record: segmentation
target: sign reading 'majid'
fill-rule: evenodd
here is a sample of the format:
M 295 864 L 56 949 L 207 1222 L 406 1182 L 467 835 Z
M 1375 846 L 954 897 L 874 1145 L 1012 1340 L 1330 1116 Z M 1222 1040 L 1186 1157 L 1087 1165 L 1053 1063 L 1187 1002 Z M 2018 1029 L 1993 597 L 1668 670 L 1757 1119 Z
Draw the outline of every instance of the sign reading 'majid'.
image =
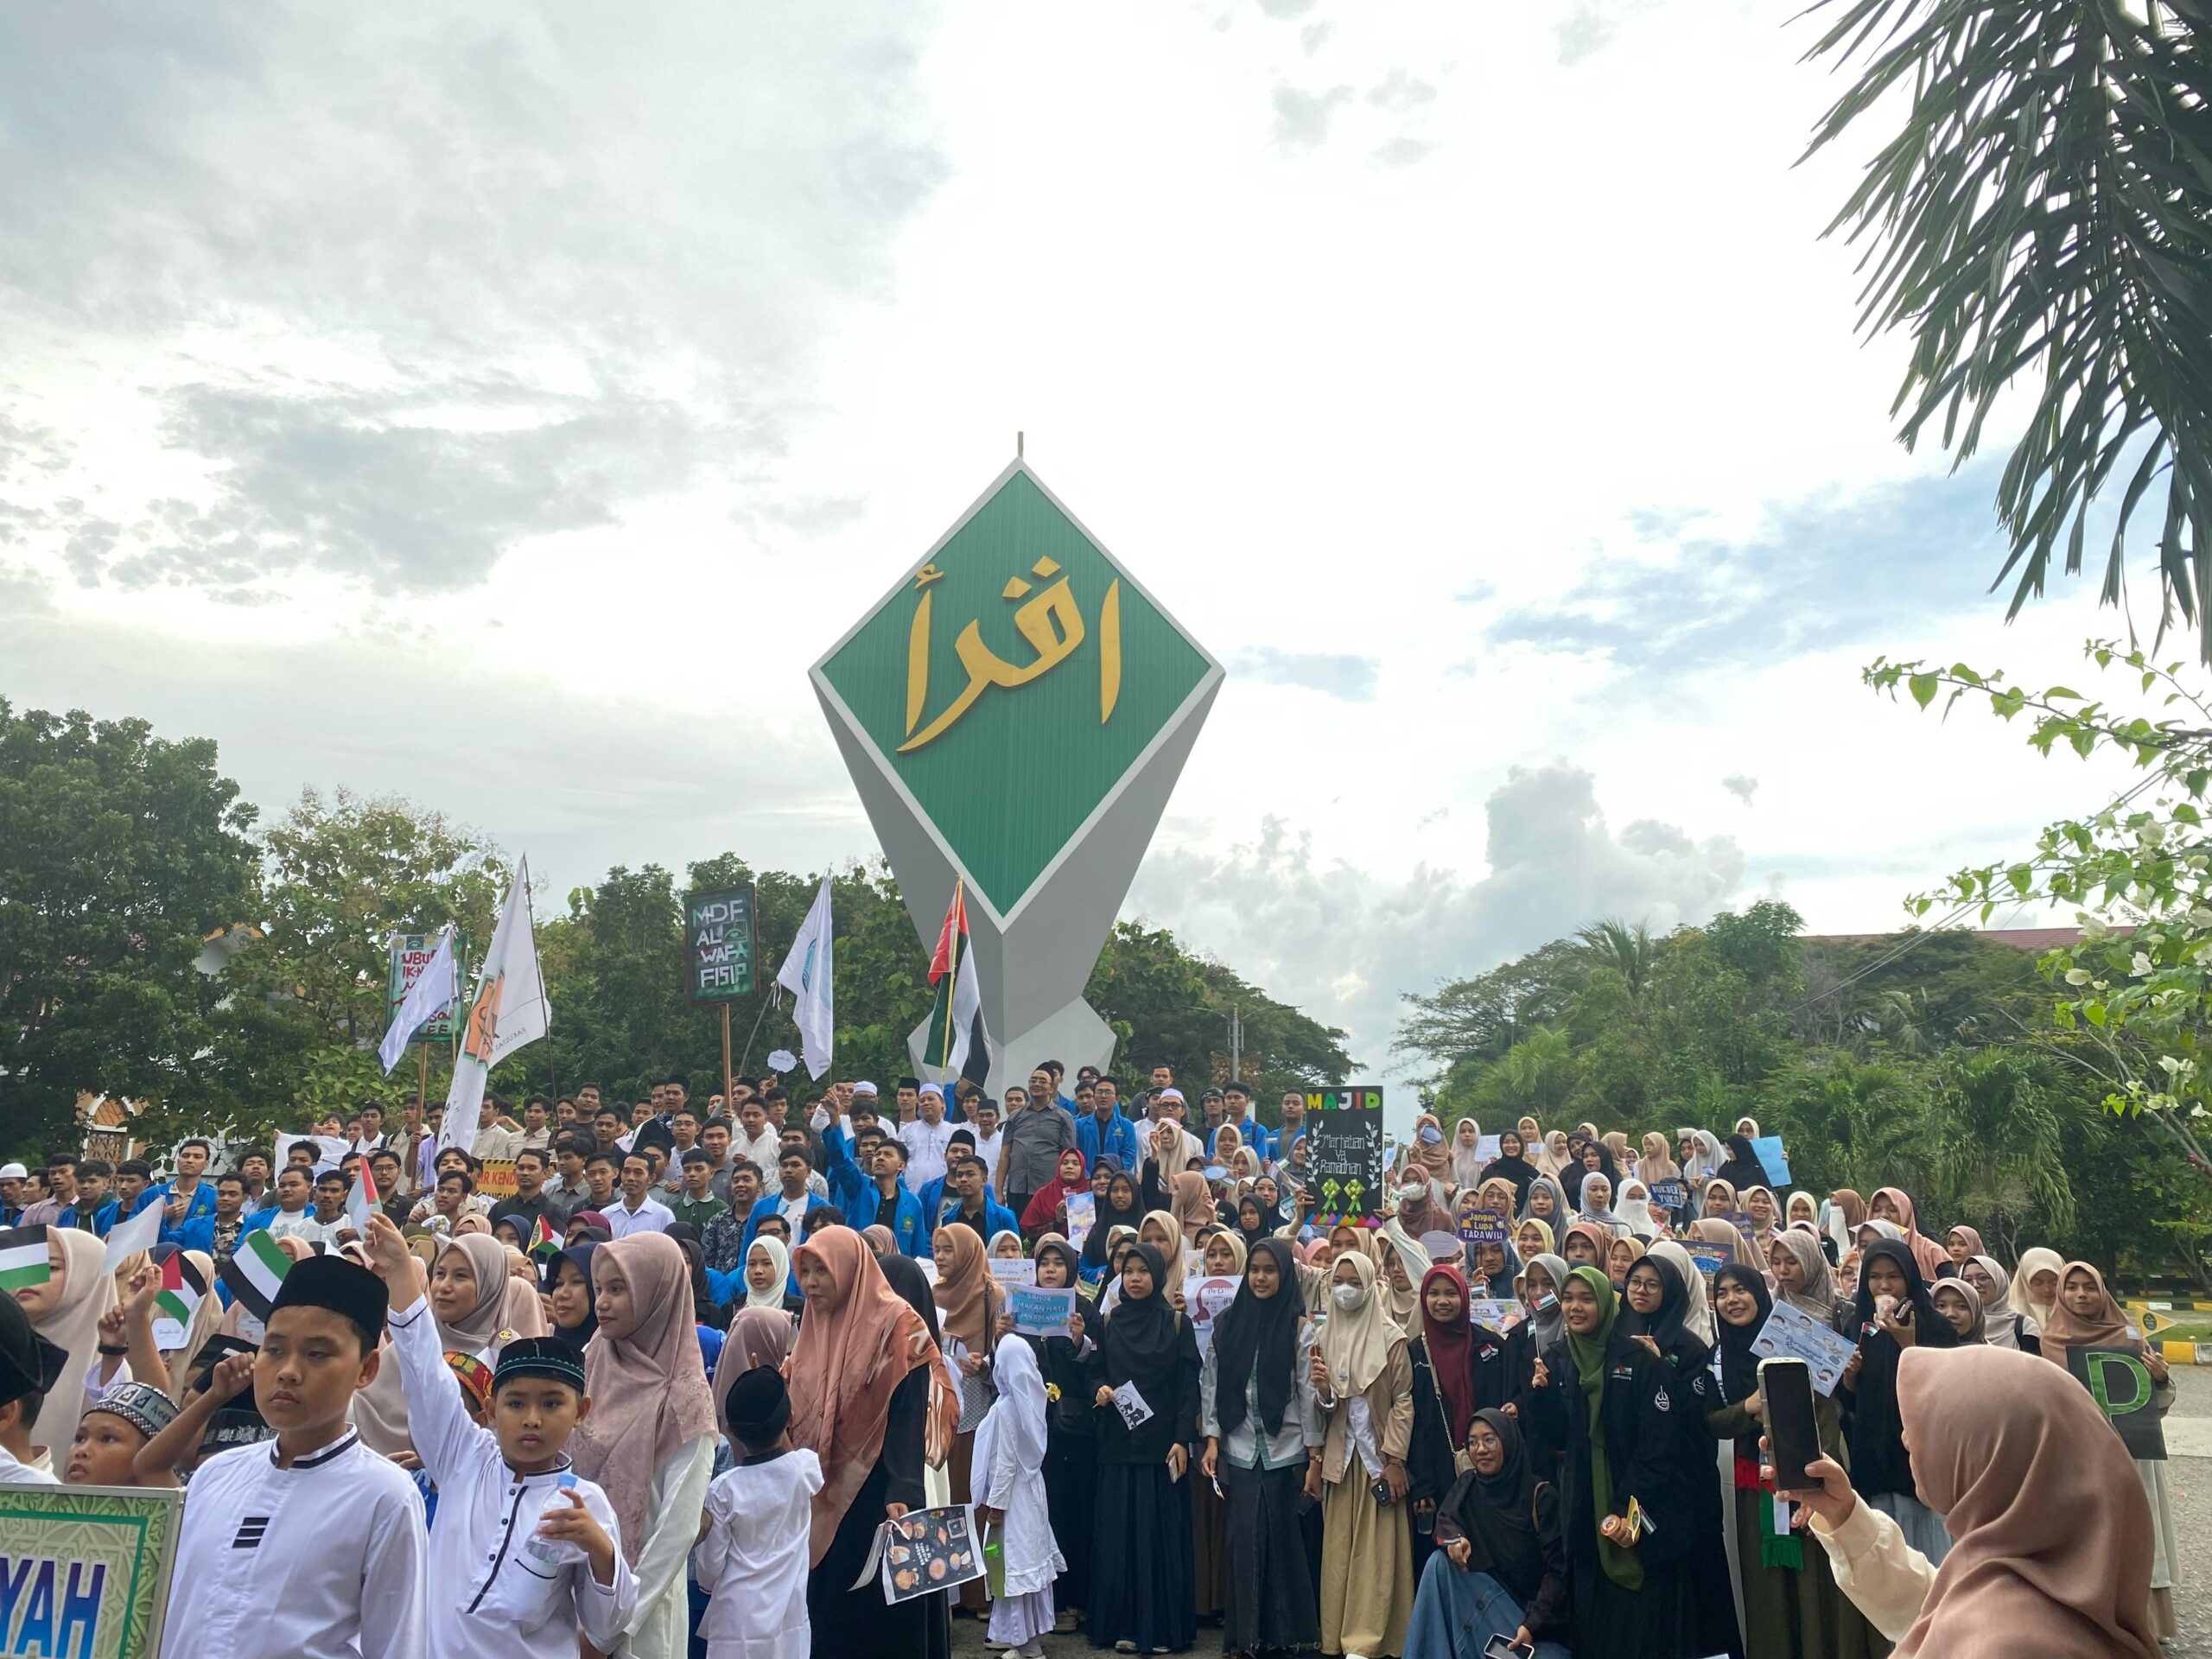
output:
M 1111 1058 L 1111 1031 L 1080 1000 L 1083 988 L 1224 676 L 1220 666 L 1017 458 L 939 541 L 812 668 L 811 679 L 925 949 L 937 937 L 957 875 L 965 881 L 997 1087 L 1044 1058 L 1104 1065 Z

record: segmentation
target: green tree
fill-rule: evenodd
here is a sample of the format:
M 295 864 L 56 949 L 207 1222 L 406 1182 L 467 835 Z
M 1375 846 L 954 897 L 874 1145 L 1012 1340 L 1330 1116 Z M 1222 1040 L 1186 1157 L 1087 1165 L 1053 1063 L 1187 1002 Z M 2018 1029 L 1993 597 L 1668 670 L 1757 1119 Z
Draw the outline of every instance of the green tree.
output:
M 209 1061 L 220 991 L 196 965 L 209 938 L 253 918 L 256 855 L 248 835 L 255 812 L 219 771 L 213 741 L 161 740 L 143 721 L 96 721 L 85 713 L 17 712 L 0 699 L 0 1140 L 10 1152 L 35 1155 L 73 1141 L 79 1094 L 166 1099 L 203 1115 L 227 1108 L 228 1089 Z
M 2212 548 L 2212 109 L 2202 8 L 2193 4 L 2044 3 L 1993 6 L 1981 0 L 1815 0 L 1832 22 L 1811 54 L 1863 63 L 1859 78 L 1818 124 L 1812 149 L 1833 143 L 1864 121 L 1903 116 L 1831 226 L 1869 240 L 1862 322 L 1870 334 L 1903 328 L 1914 345 L 1897 401 L 1908 447 L 1940 417 L 1940 441 L 1962 461 L 1974 452 L 1996 401 L 2024 374 L 2037 380 L 2037 400 L 2000 477 L 1996 504 L 2012 547 L 1999 580 L 2014 577 L 2012 612 L 2043 589 L 2060 549 L 2069 575 L 2084 564 L 2089 507 L 2123 477 L 2101 593 L 2105 603 L 2122 600 L 2125 541 L 2137 510 L 2163 472 L 2165 499 L 2153 523 L 2165 607 L 2199 626 L 2201 654 L 2212 662 L 2212 613 L 2202 612 L 2205 561 Z

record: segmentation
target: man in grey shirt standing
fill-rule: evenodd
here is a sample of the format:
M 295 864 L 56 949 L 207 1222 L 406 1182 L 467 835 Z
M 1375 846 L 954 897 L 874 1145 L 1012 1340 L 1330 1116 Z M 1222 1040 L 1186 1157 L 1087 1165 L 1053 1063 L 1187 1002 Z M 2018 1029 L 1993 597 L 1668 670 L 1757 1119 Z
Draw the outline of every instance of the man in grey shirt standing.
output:
M 1006 1122 L 1001 1134 L 1001 1145 L 994 1187 L 999 1200 L 1020 1217 L 1036 1192 L 1056 1178 L 1059 1153 L 1077 1147 L 1074 1119 L 1057 1105 L 1050 1073 L 1040 1067 L 1032 1072 L 1030 1088 L 1011 1087 L 1004 1093 Z

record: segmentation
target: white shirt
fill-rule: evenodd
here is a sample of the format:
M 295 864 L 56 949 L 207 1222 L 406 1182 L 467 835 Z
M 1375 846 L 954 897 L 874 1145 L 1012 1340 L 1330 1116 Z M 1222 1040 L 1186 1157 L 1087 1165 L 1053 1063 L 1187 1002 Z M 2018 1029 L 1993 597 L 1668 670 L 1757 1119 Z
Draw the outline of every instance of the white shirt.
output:
M 941 1179 L 945 1173 L 945 1152 L 957 1125 L 946 1118 L 932 1127 L 918 1117 L 899 1128 L 897 1136 L 910 1154 L 904 1176 L 906 1184 L 917 1195 L 931 1182 Z
M 662 1232 L 675 1221 L 673 1211 L 648 1195 L 633 1211 L 620 1199 L 606 1207 L 603 1212 L 607 1219 L 611 1237 L 618 1239 L 637 1232 Z
M 1003 1140 L 1003 1129 L 987 1137 L 976 1131 L 973 1123 L 967 1126 L 976 1135 L 976 1155 L 983 1164 L 988 1173 L 987 1179 L 994 1183 L 997 1179 L 997 1166 Z
M 798 1241 L 803 1237 L 802 1224 L 804 1216 L 814 1195 L 810 1191 L 803 1191 L 797 1198 L 784 1197 L 779 1192 L 779 1209 L 791 1240 Z
M 336 1243 L 340 1232 L 353 1230 L 353 1224 L 350 1217 L 342 1212 L 330 1224 L 317 1220 L 314 1209 L 310 1206 L 296 1214 L 280 1211 L 267 1223 L 267 1230 L 273 1237 L 298 1237 L 309 1243 Z
M 18 1459 L 3 1446 L 0 1446 L 0 1485 L 61 1485 L 60 1482 L 46 1463 L 50 1462 L 50 1454 L 43 1463 L 25 1463 Z
M 773 1123 L 766 1122 L 759 1136 L 749 1137 L 744 1135 L 741 1122 L 734 1134 L 730 1149 L 732 1157 L 746 1157 L 760 1169 L 766 1179 L 775 1179 L 780 1150 L 780 1137 Z
M 709 1487 L 705 1507 L 709 1529 L 691 1555 L 694 1575 L 711 1597 L 702 1625 L 710 1659 L 808 1659 L 811 1640 L 806 1599 L 811 1498 L 824 1483 L 816 1452 L 800 1447 L 757 1463 L 741 1463 L 716 1478 Z
M 442 1356 L 441 1341 L 426 1300 L 419 1300 L 388 1321 L 407 1397 L 410 1438 L 440 1493 L 427 1558 L 428 1643 L 431 1659 L 495 1659 L 495 1656 L 542 1656 L 542 1659 L 574 1659 L 579 1629 L 601 1652 L 613 1652 L 635 1604 L 636 1582 L 620 1553 L 619 1522 L 600 1486 L 575 1476 L 564 1456 L 558 1469 L 537 1474 L 518 1475 L 503 1459 L 494 1433 L 469 1420 Z M 598 1585 L 581 1547 L 535 1537 L 542 1512 L 567 1507 L 562 1489 L 572 1488 L 617 1544 L 612 1584 Z
M 273 1442 L 239 1446 L 203 1462 L 187 1489 L 162 1646 L 166 1659 L 426 1659 L 424 1506 L 409 1475 L 369 1449 L 350 1427 L 327 1446 L 278 1468 Z

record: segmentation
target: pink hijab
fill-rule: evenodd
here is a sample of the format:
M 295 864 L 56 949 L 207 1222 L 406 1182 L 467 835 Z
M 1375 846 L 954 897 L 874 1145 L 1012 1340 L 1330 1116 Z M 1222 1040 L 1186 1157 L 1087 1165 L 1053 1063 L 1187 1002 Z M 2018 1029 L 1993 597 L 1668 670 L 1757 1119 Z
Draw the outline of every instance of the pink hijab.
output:
M 1922 1500 L 1943 1516 L 1955 1542 L 1936 1572 L 1918 1617 L 1894 1649 L 1895 1659 L 2012 1659 L 2028 1646 L 2041 1659 L 2158 1659 L 2161 1650 L 2149 1626 L 2152 1519 L 2143 1488 L 2125 1449 L 2086 1389 L 2069 1374 L 2024 1352 L 1979 1345 L 1939 1350 L 1909 1346 L 1897 1362 L 1897 1399 Z
M 1878 1190 L 1873 1198 L 1889 1197 L 1897 1210 L 1897 1224 L 1904 1234 L 1904 1240 L 1925 1278 L 1931 1285 L 1950 1260 L 1945 1246 L 1924 1236 L 1917 1228 L 1916 1210 L 1911 1198 L 1900 1188 L 1887 1187 Z
M 595 1282 L 612 1268 L 627 1286 L 635 1326 L 620 1339 L 611 1339 L 603 1322 L 585 1349 L 586 1384 L 594 1409 L 572 1438 L 576 1471 L 602 1485 L 620 1523 L 620 1545 L 632 1565 L 645 1538 L 652 1485 L 659 1469 L 688 1442 L 715 1433 L 714 1403 L 695 1325 L 689 1262 L 677 1242 L 660 1233 L 640 1232 L 598 1246 L 592 1264 Z

